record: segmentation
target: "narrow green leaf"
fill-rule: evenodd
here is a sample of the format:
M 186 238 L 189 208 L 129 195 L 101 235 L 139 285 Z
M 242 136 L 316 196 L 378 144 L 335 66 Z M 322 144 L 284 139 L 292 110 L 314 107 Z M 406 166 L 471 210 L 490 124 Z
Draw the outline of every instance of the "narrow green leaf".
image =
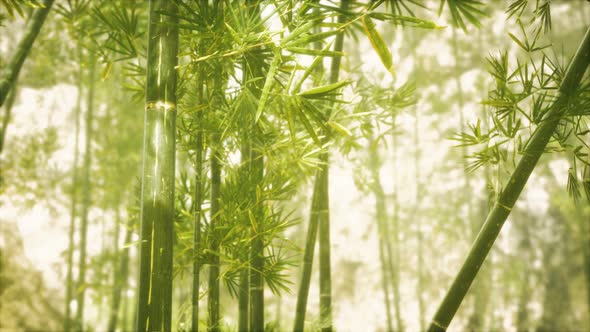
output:
M 352 136 L 352 134 L 347 128 L 340 124 L 336 122 L 332 121 L 328 121 L 327 123 L 330 127 L 344 135 L 350 137 Z
M 293 53 L 307 55 L 314 56 L 331 57 L 342 56 L 345 54 L 342 52 L 340 52 L 328 50 L 322 50 L 310 49 L 299 47 L 287 47 L 286 50 Z
M 313 88 L 300 93 L 297 95 L 307 98 L 319 98 L 328 94 L 342 87 L 351 83 L 350 81 L 343 81 L 332 84 L 326 85 Z
M 386 68 L 391 74 L 395 79 L 395 71 L 394 67 L 391 53 L 388 47 L 380 34 L 376 29 L 375 25 L 369 16 L 364 16 L 362 20 L 363 26 L 366 33 L 373 47 L 379 56 L 382 62 Z
M 261 95 L 258 106 L 255 116 L 255 121 L 258 121 L 264 109 L 266 102 L 267 102 L 274 78 L 275 75 L 280 63 L 281 58 L 280 49 L 275 47 L 274 52 L 274 57 L 269 69 Z

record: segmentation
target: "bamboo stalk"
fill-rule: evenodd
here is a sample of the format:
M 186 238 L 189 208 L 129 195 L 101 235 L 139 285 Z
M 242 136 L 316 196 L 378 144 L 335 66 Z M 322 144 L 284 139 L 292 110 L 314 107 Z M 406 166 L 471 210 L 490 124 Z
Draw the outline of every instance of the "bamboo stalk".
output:
M 417 229 L 416 228 L 418 246 L 417 250 L 418 270 L 417 293 L 419 314 L 418 317 L 419 321 L 420 331 L 425 331 L 425 303 L 423 294 L 425 289 L 424 284 L 424 256 L 423 252 L 424 243 L 423 239 L 422 222 L 418 216 L 416 223 Z M 422 192 L 420 168 L 420 163 L 421 159 L 419 145 L 420 147 L 419 132 L 419 116 L 417 106 L 415 109 L 414 134 L 414 144 L 415 152 L 414 157 L 415 179 L 416 183 L 415 202 L 416 205 L 415 210 L 420 212 L 421 196 Z
M 141 222 L 140 269 L 136 325 L 138 331 L 171 331 L 172 273 L 174 222 L 175 129 L 176 115 L 176 71 L 178 47 L 178 32 L 174 15 L 177 11 L 176 2 L 163 0 L 150 0 L 149 8 L 147 69 L 143 153 L 142 191 L 140 218 Z
M 2 106 L 9 92 L 13 87 L 18 77 L 20 71 L 36 38 L 37 37 L 46 18 L 53 4 L 54 0 L 44 0 L 41 7 L 35 10 L 32 15 L 30 22 L 27 23 L 23 37 L 19 42 L 17 46 L 16 52 L 12 57 L 8 63 L 3 69 L 0 75 L 0 107 Z
M 399 288 L 400 278 L 400 251 L 399 212 L 399 204 L 397 196 L 398 190 L 399 190 L 397 172 L 398 169 L 397 164 L 397 139 L 395 131 L 392 131 L 392 152 L 394 160 L 393 185 L 393 203 L 392 228 L 394 242 L 392 248 L 393 253 L 390 259 L 390 266 L 392 277 L 394 300 L 394 308 L 396 319 L 396 327 L 398 332 L 401 332 L 405 330 L 401 312 L 401 301 Z M 392 125 L 395 129 L 396 118 L 395 113 L 392 117 Z
M 74 159 L 72 169 L 72 189 L 71 193 L 72 199 L 70 209 L 70 223 L 68 233 L 68 247 L 66 263 L 67 264 L 66 281 L 65 313 L 64 324 L 64 331 L 69 332 L 71 328 L 71 306 L 73 286 L 73 253 L 75 249 L 74 237 L 76 226 L 75 228 L 76 211 L 78 204 L 77 188 L 78 184 L 79 136 L 80 128 L 80 118 L 82 98 L 83 80 L 83 72 L 81 63 L 82 59 L 81 52 L 79 52 L 79 65 L 77 86 L 78 92 L 75 111 L 75 132 Z
M 250 120 L 250 127 L 246 136 L 247 141 L 248 181 L 249 186 L 248 191 L 248 199 L 254 220 L 251 222 L 250 233 L 251 242 L 250 247 L 250 258 L 251 266 L 249 278 L 250 284 L 249 294 L 250 306 L 249 326 L 251 331 L 264 331 L 264 279 L 263 275 L 264 267 L 264 227 L 265 215 L 264 202 L 259 200 L 257 196 L 257 189 L 261 187 L 264 175 L 264 159 L 259 147 L 260 139 L 263 133 L 261 127 L 253 116 Z M 261 98 L 263 83 L 263 79 L 256 80 L 265 76 L 261 68 L 247 65 L 244 71 L 245 78 L 244 82 L 248 82 L 250 78 L 255 79 L 254 82 L 247 84 L 246 88 L 250 89 L 256 98 Z M 248 15 L 255 17 L 258 22 L 261 18 L 259 4 L 248 6 Z M 253 114 L 255 110 L 251 110 L 248 114 Z
M 202 177 L 203 169 L 203 112 L 201 109 L 197 115 L 198 130 L 196 140 L 195 190 L 194 195 L 193 239 L 193 272 L 192 295 L 192 322 L 191 326 L 192 332 L 198 332 L 199 308 L 199 295 L 200 273 L 201 264 L 200 259 L 201 225 L 201 220 L 203 193 L 203 181 Z M 203 85 L 205 78 L 205 73 L 201 65 L 199 68 L 199 75 L 197 83 L 197 99 L 200 104 L 204 104 L 203 89 Z
M 369 152 L 370 150 L 369 160 L 370 170 L 372 174 L 372 183 L 371 188 L 375 197 L 375 205 L 377 224 L 379 247 L 379 256 L 381 268 L 381 279 L 384 297 L 384 302 L 386 311 L 387 331 L 392 332 L 393 330 L 393 324 L 391 312 L 391 305 L 389 295 L 390 293 L 388 279 L 389 281 L 388 268 L 391 273 L 391 258 L 391 251 L 386 252 L 386 242 L 390 235 L 386 230 L 385 226 L 387 217 L 385 203 L 385 196 L 383 188 L 380 181 L 379 170 L 380 161 L 379 160 L 377 148 L 374 144 L 374 140 L 372 137 L 369 141 Z
M 312 204 L 310 214 L 309 224 L 307 232 L 302 265 L 302 275 L 299 287 L 297 299 L 293 332 L 303 332 L 304 330 L 305 317 L 310 284 L 312 267 L 319 222 L 319 211 L 320 181 L 316 180 L 321 174 L 319 170 L 316 175 L 316 179 L 312 196 Z
M 590 60 L 590 29 L 588 29 L 564 77 L 560 87 L 558 97 L 532 135 L 516 168 L 487 218 L 472 247 L 464 263 L 434 316 L 428 331 L 432 332 L 439 331 L 446 331 L 450 323 L 487 255 L 537 163 L 553 133 L 561 117 L 565 111 L 569 98 L 578 86 Z
M 216 230 L 220 221 L 219 213 L 220 209 L 221 166 L 220 139 L 219 132 L 212 135 L 212 154 L 210 158 L 211 170 L 211 184 L 210 231 L 212 238 L 210 242 L 210 249 L 212 253 L 210 257 L 209 270 L 209 287 L 208 304 L 209 318 L 208 331 L 212 332 L 216 332 L 220 331 L 220 327 L 219 323 L 220 317 L 220 290 L 219 275 L 220 271 L 219 260 L 217 253 L 219 249 L 219 241 L 217 238 Z
M 125 322 L 123 319 L 119 320 L 119 314 L 121 303 L 121 298 L 126 286 L 129 273 L 129 248 L 128 244 L 132 241 L 132 225 L 130 222 L 126 229 L 124 242 L 127 246 L 121 251 L 120 255 L 122 256 L 114 270 L 115 274 L 113 293 L 113 301 L 112 308 L 108 324 L 107 331 L 112 332 L 116 330 L 117 325 L 121 326 L 123 331 L 125 328 Z M 117 220 L 119 220 L 119 212 L 117 212 Z M 122 322 L 118 324 L 120 320 Z
M 586 283 L 587 307 L 589 319 L 590 319 L 590 216 L 586 220 L 585 227 L 581 227 L 583 229 L 585 228 L 585 236 L 583 237 L 584 245 L 584 251 L 585 275 Z M 590 154 L 588 157 L 588 164 L 584 166 L 583 179 L 583 186 L 586 196 L 588 204 L 590 205 Z
M 85 122 L 86 129 L 84 162 L 83 185 L 83 195 L 80 232 L 80 257 L 79 266 L 77 304 L 76 320 L 77 330 L 84 331 L 84 315 L 85 293 L 86 283 L 85 285 L 86 265 L 88 216 L 91 202 L 91 187 L 90 178 L 91 156 L 91 143 L 93 135 L 92 126 L 93 122 L 94 102 L 95 78 L 95 69 L 96 65 L 94 56 L 92 54 L 90 57 L 88 84 L 87 106 Z

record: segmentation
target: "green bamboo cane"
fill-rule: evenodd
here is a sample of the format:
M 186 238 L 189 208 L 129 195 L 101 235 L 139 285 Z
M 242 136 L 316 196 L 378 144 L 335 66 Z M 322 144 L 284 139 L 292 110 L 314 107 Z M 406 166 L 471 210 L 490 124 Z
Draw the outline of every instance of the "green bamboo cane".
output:
M 249 290 L 250 310 L 249 323 L 250 331 L 264 331 L 264 280 L 263 276 L 264 266 L 264 229 L 265 211 L 263 201 L 258 201 L 257 190 L 261 185 L 264 177 L 264 159 L 256 143 L 259 143 L 263 133 L 261 128 L 253 116 L 250 121 L 250 127 L 246 136 L 248 149 L 248 162 L 247 166 L 248 172 L 248 202 L 254 218 L 250 231 L 251 244 L 250 245 L 250 258 L 251 266 L 249 278 L 250 284 Z M 244 83 L 254 79 L 253 83 L 247 83 L 247 88 L 251 90 L 253 95 L 257 98 L 261 96 L 264 80 L 255 80 L 258 78 L 264 78 L 264 73 L 261 67 L 255 66 L 248 66 L 246 63 L 246 68 L 243 68 L 245 77 Z M 260 6 L 256 3 L 248 6 L 248 15 L 256 18 L 257 22 L 261 19 Z M 254 114 L 253 110 L 248 114 Z
M 117 266 L 115 266 L 115 275 L 113 291 L 113 300 L 112 309 L 108 324 L 107 331 L 112 332 L 116 331 L 117 325 L 121 326 L 123 331 L 125 329 L 124 320 L 119 318 L 119 313 L 121 305 L 123 292 L 128 279 L 129 269 L 129 248 L 128 246 L 119 251 L 120 259 Z M 132 230 L 132 223 L 130 222 L 126 227 L 126 232 L 125 234 L 124 243 L 127 244 L 131 242 L 133 233 Z M 118 211 L 116 215 L 120 215 Z M 118 216 L 116 220 L 120 220 Z
M 64 322 L 64 331 L 69 332 L 71 327 L 71 310 L 70 305 L 72 300 L 73 280 L 73 254 L 75 245 L 74 240 L 76 212 L 78 204 L 78 196 L 77 194 L 78 178 L 79 142 L 80 118 L 82 98 L 83 72 L 81 63 L 82 58 L 80 50 L 78 56 L 79 63 L 77 83 L 78 92 L 75 111 L 75 135 L 74 158 L 72 170 L 72 192 L 71 190 L 72 199 L 70 209 L 70 222 L 68 234 L 68 247 L 66 263 L 67 264 L 66 281 L 65 317 Z
M 208 331 L 212 332 L 216 332 L 220 331 L 220 327 L 219 323 L 220 317 L 220 284 L 219 280 L 220 266 L 220 260 L 217 254 L 219 247 L 219 239 L 217 239 L 216 229 L 219 227 L 220 217 L 219 219 L 220 203 L 221 175 L 221 152 L 220 133 L 213 133 L 211 140 L 212 144 L 215 145 L 212 149 L 212 154 L 210 158 L 211 178 L 211 184 L 210 231 L 212 237 L 210 245 L 211 255 L 209 267 L 209 278 L 208 285 L 209 289 L 208 302 L 209 319 L 208 326 Z
M 324 151 L 320 156 L 323 165 L 320 169 L 320 181 L 319 222 L 318 238 L 319 244 L 320 311 L 321 332 L 331 332 L 333 328 L 332 316 L 331 263 L 330 217 L 329 196 L 329 151 Z M 329 84 L 338 83 L 341 64 L 341 56 L 337 56 L 332 59 L 330 71 L 330 79 Z M 344 35 L 341 31 L 336 37 L 333 51 L 342 52 L 343 48 Z M 344 13 L 348 8 L 349 1 L 341 1 L 340 8 Z M 345 24 L 345 15 L 339 15 L 337 20 L 339 25 Z M 329 139 L 329 133 L 326 133 L 322 143 L 325 145 Z M 330 109 L 326 117 L 329 118 L 331 111 Z
M 394 308 L 396 319 L 396 327 L 398 332 L 403 332 L 405 329 L 401 311 L 400 280 L 400 244 L 399 215 L 400 205 L 398 200 L 399 182 L 397 175 L 398 175 L 398 167 L 397 163 L 398 159 L 397 154 L 397 134 L 392 130 L 392 154 L 394 159 L 392 179 L 393 177 L 393 205 L 392 224 L 393 242 L 392 255 L 390 255 L 390 260 L 389 265 L 392 276 L 392 285 L 394 297 Z M 394 112 L 392 116 L 392 127 L 396 128 L 396 116 Z
M 176 89 L 177 76 L 176 72 L 178 45 L 178 32 L 174 15 L 178 11 L 174 1 L 160 0 L 150 0 L 149 8 L 147 68 L 144 129 L 142 188 L 140 218 L 141 222 L 140 233 L 141 240 L 138 303 L 136 321 L 137 331 L 171 331 L 173 237 L 175 153 Z
M 221 139 L 221 134 L 218 127 L 211 133 L 211 147 L 210 166 L 211 178 L 210 201 L 210 226 L 209 235 L 211 236 L 210 245 L 209 279 L 208 280 L 208 331 L 213 332 L 220 332 L 220 258 L 218 254 L 220 246 L 220 241 L 218 231 L 222 220 L 220 216 L 222 152 L 223 146 Z M 218 74 L 213 77 L 212 98 L 211 104 L 215 107 L 222 107 L 224 95 L 223 81 L 219 74 L 223 70 L 219 64 L 215 64 L 214 69 Z M 218 15 L 218 22 L 224 22 L 224 2 L 219 2 L 214 15 Z
M 588 29 L 564 77 L 559 90 L 559 95 L 534 132 L 525 149 L 522 157 L 503 191 L 499 196 L 493 208 L 490 212 L 469 253 L 464 263 L 439 307 L 428 330 L 429 332 L 446 331 L 474 279 L 524 187 L 565 111 L 570 98 L 578 86 L 590 62 L 590 29 Z
M 92 129 L 94 105 L 95 75 L 95 59 L 92 54 L 90 57 L 88 84 L 87 108 L 85 122 L 86 130 L 84 163 L 83 184 L 83 195 L 80 232 L 80 255 L 78 281 L 78 286 L 76 320 L 77 330 L 84 331 L 84 320 L 85 288 L 87 241 L 88 216 L 91 202 L 91 186 L 90 179 L 91 157 L 91 142 L 93 134 Z
M 332 327 L 331 308 L 331 287 L 329 221 L 329 203 L 328 190 L 329 156 L 327 152 L 322 152 L 319 157 L 323 165 L 316 173 L 314 180 L 314 186 L 309 223 L 304 251 L 302 273 L 297 299 L 293 332 L 302 332 L 304 327 L 311 275 L 316 241 L 318 237 L 318 230 L 322 235 L 320 239 L 320 319 L 322 323 L 322 331 L 330 331 Z M 330 84 L 338 81 L 341 57 L 337 56 L 332 58 Z M 334 51 L 341 52 L 343 48 L 343 32 L 336 36 L 334 47 Z M 341 9 L 346 10 L 349 1 L 341 1 Z M 339 24 L 344 23 L 344 15 L 339 15 L 338 20 Z M 322 142 L 327 144 L 327 136 Z
M 201 233 L 201 220 L 203 193 L 203 181 L 202 177 L 203 169 L 203 110 L 200 110 L 197 115 L 198 130 L 197 134 L 196 143 L 195 188 L 194 197 L 193 237 L 193 272 L 192 295 L 192 319 L 191 332 L 198 332 L 199 306 L 199 295 L 200 273 L 201 264 L 199 255 L 200 251 Z M 200 104 L 204 104 L 203 87 L 205 73 L 201 66 L 199 66 L 199 76 L 197 79 L 197 99 Z M 202 45 L 200 45 L 202 51 Z
M 38 35 L 45 20 L 53 4 L 54 0 L 44 0 L 42 4 L 43 6 L 37 9 L 33 12 L 31 20 L 27 25 L 23 38 L 18 43 L 16 52 L 2 71 L 0 77 L 0 106 L 2 106 L 10 90 L 13 86 L 18 76 L 24 62 L 35 40 Z
M 375 206 L 377 223 L 379 247 L 379 256 L 381 268 L 381 279 L 384 297 L 384 302 L 386 311 L 387 331 L 393 332 L 393 324 L 391 312 L 391 305 L 389 295 L 388 271 L 391 272 L 391 258 L 391 250 L 386 251 L 387 243 L 387 239 L 390 235 L 388 230 L 386 230 L 386 218 L 387 216 L 385 204 L 385 194 L 380 181 L 379 168 L 380 163 L 376 144 L 372 136 L 369 140 L 369 152 L 370 150 L 369 161 L 370 169 L 372 177 L 372 183 L 371 188 L 375 197 Z
M 587 309 L 590 318 L 590 218 L 587 218 L 583 229 L 585 229 L 585 235 L 583 241 L 585 241 L 584 249 L 585 255 L 584 253 L 585 270 L 587 301 Z M 583 178 L 583 187 L 587 200 L 589 206 L 590 204 L 590 154 L 587 161 L 589 163 L 584 167 Z
M 319 192 L 320 181 L 316 180 L 315 182 L 312 198 L 312 203 L 309 224 L 307 232 L 303 258 L 302 275 L 299 287 L 297 299 L 294 326 L 293 332 L 303 332 L 306 312 L 307 303 L 311 278 L 311 274 L 316 241 L 319 221 L 319 207 L 318 209 L 320 190 Z M 316 177 L 316 179 L 320 176 L 320 172 L 318 170 Z

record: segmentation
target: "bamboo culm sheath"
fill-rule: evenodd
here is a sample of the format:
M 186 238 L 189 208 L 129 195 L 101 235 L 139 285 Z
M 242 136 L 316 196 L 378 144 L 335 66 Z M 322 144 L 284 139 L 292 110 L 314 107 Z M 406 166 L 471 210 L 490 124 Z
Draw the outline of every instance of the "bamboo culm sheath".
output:
M 569 66 L 559 89 L 559 95 L 538 126 L 530 139 L 516 168 L 489 214 L 470 251 L 464 263 L 439 307 L 428 330 L 429 332 L 446 331 L 469 288 L 475 278 L 487 255 L 536 165 L 546 146 L 566 109 L 569 98 L 579 85 L 590 61 L 590 29 L 588 29 L 574 57 Z

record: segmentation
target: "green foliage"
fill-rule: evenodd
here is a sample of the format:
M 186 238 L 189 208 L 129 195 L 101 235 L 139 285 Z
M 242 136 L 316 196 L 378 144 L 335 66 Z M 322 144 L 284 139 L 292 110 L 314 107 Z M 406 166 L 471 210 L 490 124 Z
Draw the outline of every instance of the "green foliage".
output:
M 483 2 L 476 0 L 442 0 L 439 9 L 439 16 L 441 14 L 446 3 L 451 15 L 453 25 L 460 28 L 466 32 L 467 28 L 466 21 L 479 29 L 481 26 L 481 18 L 488 16 L 483 9 L 485 5 Z
M 24 18 L 25 14 L 24 12 L 28 6 L 28 8 L 34 8 L 43 7 L 43 3 L 38 0 L 1 0 L 0 3 L 2 7 L 7 13 L 10 17 L 14 19 L 17 15 Z M 0 19 L 0 27 L 1 25 L 2 19 Z

